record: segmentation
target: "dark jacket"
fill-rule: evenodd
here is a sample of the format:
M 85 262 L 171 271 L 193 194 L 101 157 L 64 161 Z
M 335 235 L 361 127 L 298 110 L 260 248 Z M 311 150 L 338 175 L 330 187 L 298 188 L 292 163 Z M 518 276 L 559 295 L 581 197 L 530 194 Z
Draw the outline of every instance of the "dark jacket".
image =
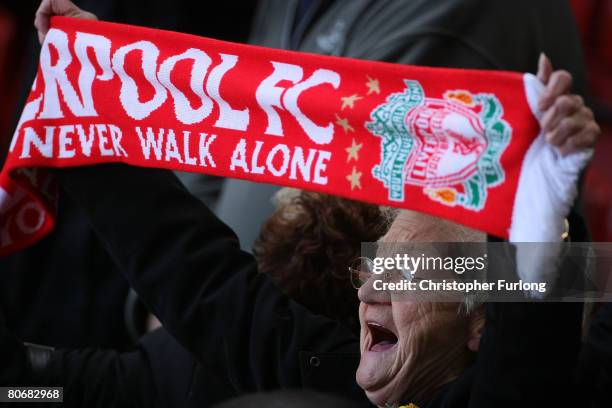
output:
M 584 395 L 588 395 L 591 403 L 588 406 L 592 408 L 602 408 L 612 406 L 612 303 L 595 304 L 596 311 L 591 318 L 588 335 L 581 351 L 577 375 L 580 392 Z
M 130 337 L 124 314 L 129 287 L 106 252 L 100 245 L 83 211 L 65 194 L 61 194 L 57 216 L 57 224 L 53 231 L 39 242 L 28 249 L 0 258 L 0 309 L 5 313 L 8 327 L 21 338 L 30 342 L 58 347 L 98 347 L 126 349 L 134 344 L 134 340 Z
M 349 330 L 334 322 L 314 315 L 282 294 L 266 275 L 257 274 L 255 258 L 240 250 L 234 234 L 182 186 L 170 172 L 115 166 L 97 166 L 87 169 L 61 171 L 61 182 L 87 214 L 100 240 L 148 308 L 160 318 L 166 330 L 191 352 L 199 364 L 195 380 L 206 389 L 200 396 L 205 405 L 236 395 L 261 390 L 310 387 L 335 391 L 362 402 L 365 398 L 354 379 L 358 341 Z M 46 381 L 63 381 L 64 374 L 71 370 L 64 356 L 52 362 L 57 368 Z M 147 396 L 151 391 L 146 388 L 125 388 L 131 396 Z M 105 179 L 103 188 L 93 188 L 99 176 Z M 99 384 L 107 373 L 101 372 L 99 379 L 93 378 L 90 384 Z M 98 399 L 91 393 L 86 401 L 89 407 Z M 120 208 L 120 215 L 113 215 Z
M 65 407 L 204 406 L 239 394 L 278 388 L 311 388 L 335 393 L 354 400 L 356 405 L 369 403 L 353 379 L 358 360 L 358 340 L 342 325 L 311 313 L 283 295 L 266 276 L 257 273 L 255 259 L 240 249 L 233 233 L 193 196 L 189 194 L 172 174 L 164 171 L 116 165 L 104 165 L 59 171 L 61 183 L 86 214 L 103 245 L 147 305 L 160 319 L 176 342 L 160 331 L 145 337 L 136 350 L 126 353 L 98 350 L 62 350 L 52 353 L 49 363 L 25 374 L 22 365 L 15 363 L 13 377 L 23 382 L 64 386 Z M 561 402 L 571 400 L 573 368 L 579 343 L 581 307 L 573 304 L 515 304 L 489 304 L 486 327 L 477 363 L 461 377 L 442 388 L 431 402 L 420 402 L 421 406 L 442 407 L 512 407 L 542 406 L 543 402 Z
M 557 69 L 566 69 L 574 75 L 576 89 L 582 94 L 586 89 L 585 73 L 579 38 L 569 2 L 556 0 L 513 0 L 356 0 L 312 1 L 311 10 L 296 21 L 300 0 L 260 0 L 249 41 L 253 44 L 330 55 L 407 64 L 464 68 L 512 70 L 522 72 L 536 72 L 539 53 L 546 52 Z

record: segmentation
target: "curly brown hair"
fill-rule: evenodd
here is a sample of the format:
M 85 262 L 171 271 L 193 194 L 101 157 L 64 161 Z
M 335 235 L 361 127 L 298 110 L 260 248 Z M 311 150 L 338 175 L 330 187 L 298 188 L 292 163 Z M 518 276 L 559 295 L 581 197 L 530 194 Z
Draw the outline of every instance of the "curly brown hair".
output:
M 286 294 L 310 310 L 343 323 L 355 331 L 359 331 L 357 291 L 351 285 L 348 267 L 350 263 L 360 256 L 361 243 L 376 241 L 386 232 L 387 223 L 382 211 L 376 206 L 322 194 L 303 191 L 298 191 L 294 196 L 281 205 L 265 223 L 253 248 L 261 272 L 269 275 Z

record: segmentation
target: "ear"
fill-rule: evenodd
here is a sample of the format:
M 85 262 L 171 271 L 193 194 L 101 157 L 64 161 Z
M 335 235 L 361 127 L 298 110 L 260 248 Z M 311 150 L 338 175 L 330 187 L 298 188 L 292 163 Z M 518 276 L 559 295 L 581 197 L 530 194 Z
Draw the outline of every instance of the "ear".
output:
M 485 321 L 485 316 L 484 309 L 481 307 L 474 311 L 469 318 L 468 336 L 467 347 L 473 352 L 478 352 L 481 338 L 484 327 Z

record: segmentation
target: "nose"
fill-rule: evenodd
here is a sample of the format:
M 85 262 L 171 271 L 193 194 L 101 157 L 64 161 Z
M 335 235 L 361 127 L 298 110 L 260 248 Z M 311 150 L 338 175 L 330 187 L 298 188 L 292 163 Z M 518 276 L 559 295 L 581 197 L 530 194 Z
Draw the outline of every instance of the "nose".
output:
M 374 282 L 377 280 L 382 280 L 380 275 L 373 275 L 358 289 L 358 297 L 361 302 L 367 304 L 391 304 L 391 297 L 389 291 L 385 290 L 378 290 L 374 288 Z M 378 284 L 379 286 L 382 282 Z

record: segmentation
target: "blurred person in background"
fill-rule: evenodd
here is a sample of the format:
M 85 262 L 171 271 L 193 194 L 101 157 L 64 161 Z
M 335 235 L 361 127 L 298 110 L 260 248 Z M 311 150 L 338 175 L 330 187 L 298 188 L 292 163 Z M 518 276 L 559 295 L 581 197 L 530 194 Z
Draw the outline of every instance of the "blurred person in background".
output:
M 346 270 L 347 265 L 360 256 L 362 242 L 376 242 L 388 229 L 389 212 L 377 206 L 328 195 L 287 188 L 282 188 L 276 193 L 275 200 L 276 209 L 264 224 L 254 246 L 254 255 L 257 260 L 259 272 L 269 275 L 284 293 L 313 312 L 343 323 L 357 334 L 359 330 L 357 312 L 359 303 Z

